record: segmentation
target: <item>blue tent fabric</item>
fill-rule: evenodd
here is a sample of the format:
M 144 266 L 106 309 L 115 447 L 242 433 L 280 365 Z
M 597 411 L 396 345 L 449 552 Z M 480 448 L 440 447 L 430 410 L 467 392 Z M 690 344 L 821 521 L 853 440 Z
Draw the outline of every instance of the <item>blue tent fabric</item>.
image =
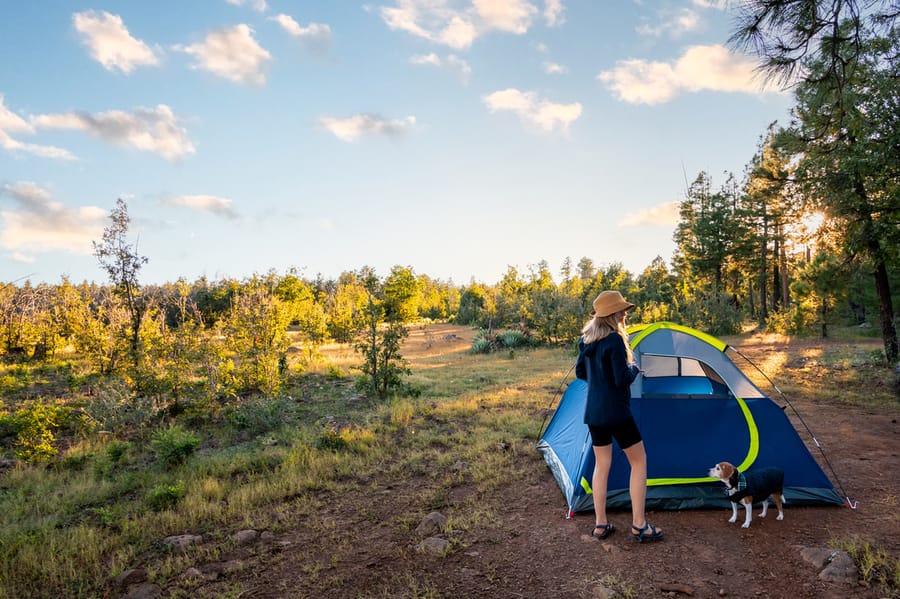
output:
M 785 471 L 785 500 L 792 505 L 840 505 L 844 503 L 795 430 L 783 409 L 759 390 L 725 354 L 726 345 L 697 331 L 668 323 L 658 323 L 643 335 L 630 334 L 637 361 L 653 365 L 632 386 L 632 410 L 643 437 L 648 456 L 647 509 L 682 509 L 730 506 L 723 484 L 706 476 L 710 467 L 724 460 L 748 470 L 776 465 Z M 590 489 L 594 461 L 589 434 L 583 419 L 588 383 L 577 378 L 569 384 L 537 445 L 567 500 L 570 514 L 594 509 Z M 628 487 L 630 470 L 624 454 L 614 442 L 607 503 L 609 510 L 630 508 Z M 671 376 L 675 371 L 684 376 Z

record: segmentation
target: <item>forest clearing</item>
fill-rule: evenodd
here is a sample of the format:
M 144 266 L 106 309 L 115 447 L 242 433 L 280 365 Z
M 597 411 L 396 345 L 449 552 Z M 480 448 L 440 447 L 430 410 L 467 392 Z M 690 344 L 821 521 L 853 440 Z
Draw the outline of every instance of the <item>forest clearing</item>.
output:
M 128 440 L 99 435 L 74 441 L 52 465 L 9 467 L 2 475 L 2 592 L 8 597 L 645 597 L 682 595 L 704 597 L 897 597 L 900 556 L 897 488 L 888 473 L 897 469 L 897 392 L 891 369 L 870 362 L 878 340 L 797 339 L 755 332 L 727 339 L 777 383 L 820 441 L 842 487 L 858 507 L 786 507 L 784 522 L 756 520 L 748 531 L 727 524 L 727 511 L 699 510 L 651 513 L 652 521 L 666 530 L 667 539 L 651 546 L 637 545 L 620 533 L 601 543 L 589 537 L 593 515 L 580 513 L 566 520 L 564 498 L 534 445 L 575 355 L 569 348 L 543 348 L 476 354 L 469 351 L 477 331 L 467 327 L 432 324 L 412 327 L 403 347 L 417 395 L 381 401 L 356 393 L 346 374 L 359 357 L 345 345 L 322 346 L 321 375 L 311 371 L 287 385 L 282 400 L 225 417 L 187 426 L 201 439 L 196 452 L 167 464 L 138 438 Z M 801 549 L 851 550 L 860 579 L 847 582 L 821 581 L 818 568 L 805 560 Z M 802 429 L 797 429 L 818 460 L 822 455 Z M 436 548 L 422 542 L 430 537 L 447 541 Z M 626 514 L 612 513 L 613 521 L 625 523 Z

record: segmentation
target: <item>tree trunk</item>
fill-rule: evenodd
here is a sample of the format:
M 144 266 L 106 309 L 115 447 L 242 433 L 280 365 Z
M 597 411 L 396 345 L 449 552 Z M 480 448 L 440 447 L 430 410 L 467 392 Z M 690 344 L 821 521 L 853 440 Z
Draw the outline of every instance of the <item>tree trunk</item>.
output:
M 874 275 L 877 294 L 879 299 L 879 310 L 885 355 L 889 363 L 894 364 L 900 357 L 900 351 L 894 319 L 894 314 L 888 274 L 883 251 L 880 241 L 875 233 L 869 205 L 867 192 L 861 178 L 857 174 L 854 189 L 855 193 L 863 200 L 866 209 L 864 214 L 863 231 L 864 240 L 870 257 L 874 265 Z
M 768 230 L 768 224 L 767 219 L 763 218 L 763 234 L 761 248 L 760 283 L 759 287 L 760 309 L 760 323 L 764 324 L 768 317 L 767 279 L 767 252 Z
M 781 285 L 781 273 L 778 258 L 780 254 L 781 244 L 780 240 L 776 237 L 774 241 L 772 278 L 773 288 L 772 304 L 773 310 L 778 310 L 781 305 L 781 295 L 780 291 Z
M 786 251 L 784 242 L 781 245 L 780 259 L 781 267 L 781 283 L 782 305 L 786 310 L 790 305 L 790 295 L 789 282 Z
M 900 349 L 898 345 L 897 333 L 894 322 L 894 315 L 888 273 L 883 259 L 876 259 L 875 270 L 874 274 L 877 293 L 879 300 L 879 310 L 885 355 L 889 363 L 894 364 L 900 357 Z M 879 244 L 877 240 L 872 240 L 870 246 L 870 252 L 881 255 Z M 875 246 L 875 250 L 871 250 L 871 246 Z

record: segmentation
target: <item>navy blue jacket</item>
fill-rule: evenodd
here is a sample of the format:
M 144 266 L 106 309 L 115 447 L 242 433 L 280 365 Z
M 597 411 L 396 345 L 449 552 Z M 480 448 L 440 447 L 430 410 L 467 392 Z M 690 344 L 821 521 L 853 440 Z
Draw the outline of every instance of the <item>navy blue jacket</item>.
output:
M 575 369 L 576 377 L 588 381 L 588 392 L 584 418 L 585 424 L 599 426 L 616 426 L 632 418 L 630 407 L 630 386 L 640 371 L 637 365 L 628 363 L 625 342 L 619 334 L 613 332 L 604 338 L 586 345 L 583 340 L 579 341 L 579 354 Z

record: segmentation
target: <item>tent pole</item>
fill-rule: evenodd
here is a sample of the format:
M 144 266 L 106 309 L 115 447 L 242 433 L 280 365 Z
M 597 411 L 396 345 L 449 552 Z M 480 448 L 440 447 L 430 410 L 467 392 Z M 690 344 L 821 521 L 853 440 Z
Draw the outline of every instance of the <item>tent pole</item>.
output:
M 798 411 L 778 386 L 764 371 L 745 355 L 733 346 L 727 346 L 743 358 L 759 372 L 773 387 L 792 410 L 806 430 L 819 450 L 824 460 L 841 490 L 844 497 L 844 504 L 851 509 L 856 509 L 859 501 L 852 501 L 846 492 L 823 448 L 814 434 L 804 420 Z

